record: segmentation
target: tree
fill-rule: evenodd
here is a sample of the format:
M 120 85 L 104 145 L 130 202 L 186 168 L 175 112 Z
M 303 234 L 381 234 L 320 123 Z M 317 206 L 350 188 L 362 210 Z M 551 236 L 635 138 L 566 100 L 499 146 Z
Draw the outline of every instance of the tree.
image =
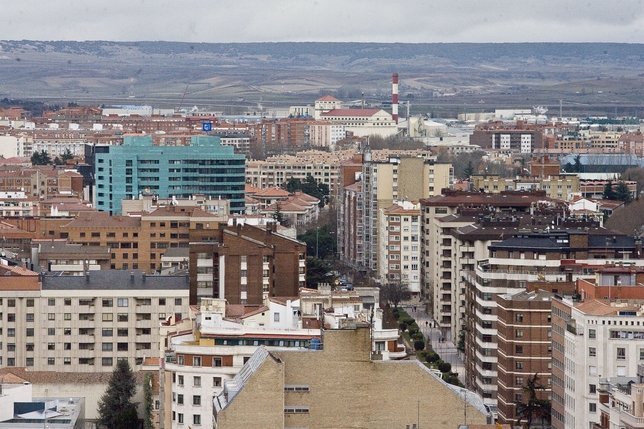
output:
M 55 166 L 56 165 L 62 165 L 63 163 L 63 162 L 59 157 L 55 157 L 53 162 Z
M 611 180 L 610 180 L 605 184 L 602 199 L 607 200 L 614 200 L 615 198 L 615 194 L 613 188 L 613 184 Z
M 285 185 L 285 190 L 290 192 L 301 191 L 320 200 L 319 207 L 322 208 L 328 200 L 330 190 L 328 185 L 317 181 L 309 174 L 303 182 L 299 179 L 295 178 L 291 178 Z
M 474 168 L 471 160 L 469 160 L 467 166 L 464 171 L 463 176 L 469 179 L 474 173 Z
M 152 394 L 152 385 L 154 381 L 154 375 L 150 372 L 146 372 L 144 377 L 143 394 L 143 403 L 144 425 L 144 429 L 152 429 L 154 426 L 152 418 L 153 403 Z
M 515 402 L 517 420 L 517 424 L 520 425 L 522 420 L 526 420 L 526 428 L 530 428 L 534 420 L 539 419 L 545 422 L 548 427 L 551 419 L 551 403 L 547 400 L 537 398 L 537 392 L 545 389 L 545 387 L 538 382 L 538 375 L 536 372 L 533 377 L 526 380 L 526 384 L 522 388 L 523 392 L 528 395 L 528 400 L 526 404 L 520 401 Z
M 575 156 L 574 162 L 573 169 L 574 167 L 574 172 L 582 172 L 581 157 L 580 153 Z
M 134 376 L 128 361 L 119 359 L 111 377 L 106 391 L 100 399 L 98 403 L 99 426 L 109 429 L 124 429 L 135 428 L 139 426 L 136 405 L 130 401 L 135 393 L 136 388 Z
M 614 192 L 614 196 L 616 200 L 622 201 L 628 204 L 632 201 L 632 196 L 627 184 L 621 179 L 618 183 Z
M 313 257 L 307 257 L 306 262 L 306 284 L 308 288 L 318 289 L 317 288 L 318 283 L 332 283 L 334 280 L 334 276 L 330 273 L 331 267 L 327 263 L 320 259 Z
M 275 204 L 275 209 L 272 215 L 272 217 L 277 223 L 281 225 L 284 221 L 284 217 L 281 211 L 281 208 L 280 201 L 276 201 Z
M 62 155 L 61 154 L 61 159 L 66 162 L 66 161 L 71 160 L 73 159 L 73 155 L 69 148 L 68 147 Z
M 626 170 L 622 175 L 622 180 L 633 181 L 637 181 L 637 194 L 639 199 L 639 193 L 644 190 L 644 168 L 638 167 L 631 167 Z
M 407 285 L 403 283 L 399 282 L 388 282 L 380 286 L 381 298 L 395 307 L 397 307 L 403 300 L 408 299 L 410 291 Z
M 39 152 L 34 152 L 31 157 L 31 163 L 34 165 L 45 165 L 53 163 L 48 153 L 44 150 L 43 150 Z
M 337 243 L 335 237 L 331 234 L 330 225 L 323 225 L 322 227 L 309 229 L 304 233 L 297 236 L 297 239 L 306 243 L 307 245 L 307 255 L 314 256 L 321 259 L 331 258 L 336 254 Z

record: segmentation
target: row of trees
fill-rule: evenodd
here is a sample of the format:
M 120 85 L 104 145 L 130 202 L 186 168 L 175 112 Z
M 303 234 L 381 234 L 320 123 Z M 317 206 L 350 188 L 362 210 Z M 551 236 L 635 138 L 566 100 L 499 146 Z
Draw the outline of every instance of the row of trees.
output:
M 610 180 L 605 184 L 602 198 L 605 200 L 613 200 L 622 201 L 628 204 L 632 201 L 632 196 L 627 184 L 626 184 L 624 180 L 620 180 L 616 185 Z
M 34 165 L 51 165 L 49 164 L 61 165 L 65 164 L 67 161 L 73 159 L 73 155 L 69 149 L 66 149 L 64 153 L 60 157 L 56 157 L 53 161 L 50 156 L 47 152 L 43 150 L 39 152 L 34 152 L 31 157 L 31 163 Z

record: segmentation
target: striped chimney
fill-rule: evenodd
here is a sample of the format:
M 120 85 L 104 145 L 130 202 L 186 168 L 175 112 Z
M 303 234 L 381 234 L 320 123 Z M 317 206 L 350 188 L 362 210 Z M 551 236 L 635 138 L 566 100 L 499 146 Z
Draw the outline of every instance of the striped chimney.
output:
M 398 73 L 393 73 L 392 78 L 392 117 L 396 124 L 398 123 Z

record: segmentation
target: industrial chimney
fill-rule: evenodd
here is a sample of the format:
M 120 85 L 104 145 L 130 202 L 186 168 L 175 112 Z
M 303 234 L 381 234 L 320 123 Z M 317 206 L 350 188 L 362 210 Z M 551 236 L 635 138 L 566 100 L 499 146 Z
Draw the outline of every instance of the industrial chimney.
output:
M 395 72 L 392 76 L 392 117 L 396 124 L 398 124 L 398 74 Z

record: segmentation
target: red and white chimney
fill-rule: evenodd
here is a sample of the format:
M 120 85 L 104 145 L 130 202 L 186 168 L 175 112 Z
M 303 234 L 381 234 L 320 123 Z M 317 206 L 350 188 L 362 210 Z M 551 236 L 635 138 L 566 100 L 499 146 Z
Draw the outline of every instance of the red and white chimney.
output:
M 393 73 L 392 78 L 392 117 L 396 124 L 398 124 L 398 73 Z

